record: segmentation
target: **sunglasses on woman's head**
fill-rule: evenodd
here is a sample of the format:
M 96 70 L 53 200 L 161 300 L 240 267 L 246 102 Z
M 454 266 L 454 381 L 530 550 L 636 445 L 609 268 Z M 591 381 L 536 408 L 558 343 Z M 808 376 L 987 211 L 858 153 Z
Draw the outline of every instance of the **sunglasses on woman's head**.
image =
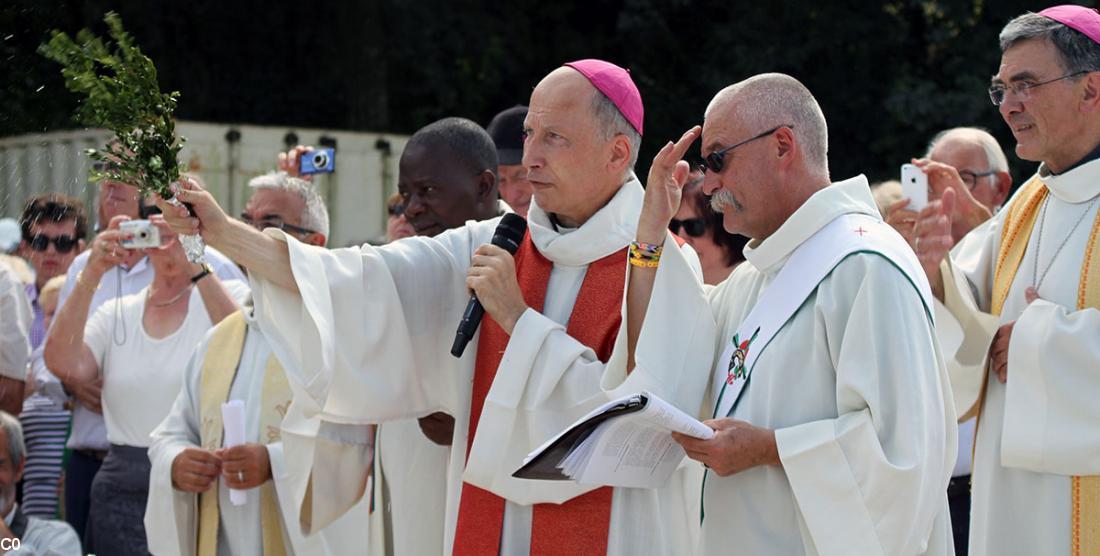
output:
M 669 224 L 669 228 L 672 233 L 678 235 L 682 227 L 686 235 L 692 237 L 700 237 L 704 235 L 706 231 L 706 223 L 705 218 L 701 217 L 682 220 L 676 219 L 672 219 Z
M 53 243 L 58 253 L 68 253 L 77 246 L 78 240 L 71 236 L 63 235 L 55 237 L 51 237 L 44 234 L 37 234 L 30 239 L 29 244 L 34 251 L 43 252 L 47 250 L 50 243 Z

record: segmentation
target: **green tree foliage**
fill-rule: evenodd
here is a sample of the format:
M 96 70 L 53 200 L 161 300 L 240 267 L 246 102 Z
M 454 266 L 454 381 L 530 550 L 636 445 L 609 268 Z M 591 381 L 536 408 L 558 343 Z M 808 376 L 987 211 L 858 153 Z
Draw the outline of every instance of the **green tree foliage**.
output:
M 1015 0 L 940 0 L 736 2 L 731 0 L 620 0 L 483 2 L 471 0 L 365 0 L 319 4 L 282 4 L 204 0 L 165 3 L 133 0 L 66 2 L 11 0 L 0 8 L 0 23 L 13 29 L 0 52 L 26 64 L 0 66 L 0 86 L 7 100 L 0 105 L 0 136 L 62 127 L 74 104 L 48 69 L 30 60 L 23 50 L 42 41 L 49 27 L 70 31 L 95 24 L 109 8 L 118 11 L 159 70 L 162 87 L 184 93 L 177 115 L 182 119 L 409 133 L 442 116 L 465 116 L 485 125 L 497 111 L 528 100 L 531 89 L 547 72 L 568 60 L 598 56 L 630 68 L 646 103 L 646 133 L 639 171 L 643 176 L 657 147 L 701 120 L 707 102 L 720 88 L 759 72 L 782 71 L 803 80 L 819 99 L 830 125 L 832 175 L 837 179 L 865 172 L 873 181 L 896 178 L 900 164 L 924 153 L 928 139 L 942 128 L 973 124 L 990 129 L 1010 151 L 1014 141 L 984 92 L 1000 61 L 996 34 L 1011 17 L 1046 6 Z M 1017 180 L 1034 171 L 1035 164 L 1010 157 Z
M 104 18 L 115 44 L 107 43 L 87 29 L 79 31 L 75 40 L 65 33 L 54 30 L 49 41 L 39 48 L 40 53 L 61 65 L 66 87 L 82 97 L 75 117 L 86 126 L 107 128 L 115 133 L 115 140 L 103 149 L 90 149 L 87 153 L 95 160 L 105 163 L 104 169 L 93 172 L 92 180 L 97 181 L 106 178 L 133 184 L 149 193 L 157 193 L 166 198 L 172 197 L 168 184 L 179 180 L 178 153 L 181 147 L 175 138 L 173 115 L 179 92 L 164 94 L 159 89 L 156 69 L 150 59 L 144 55 L 126 32 L 117 14 L 110 12 Z

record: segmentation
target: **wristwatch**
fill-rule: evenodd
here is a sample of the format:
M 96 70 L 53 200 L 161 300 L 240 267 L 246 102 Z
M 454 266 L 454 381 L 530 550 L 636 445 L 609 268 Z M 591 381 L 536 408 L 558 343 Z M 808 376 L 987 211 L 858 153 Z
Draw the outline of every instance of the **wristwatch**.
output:
M 190 279 L 191 283 L 194 284 L 203 278 L 214 273 L 212 266 L 208 263 L 201 263 L 202 270 Z

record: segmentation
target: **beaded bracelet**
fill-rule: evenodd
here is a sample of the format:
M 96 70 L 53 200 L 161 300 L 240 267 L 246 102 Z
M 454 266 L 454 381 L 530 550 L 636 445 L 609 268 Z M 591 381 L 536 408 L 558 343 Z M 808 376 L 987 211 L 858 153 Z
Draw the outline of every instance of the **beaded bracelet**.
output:
M 655 244 L 643 242 L 632 241 L 628 252 L 630 264 L 641 267 L 650 268 L 654 268 L 658 266 L 663 247 L 661 244 Z

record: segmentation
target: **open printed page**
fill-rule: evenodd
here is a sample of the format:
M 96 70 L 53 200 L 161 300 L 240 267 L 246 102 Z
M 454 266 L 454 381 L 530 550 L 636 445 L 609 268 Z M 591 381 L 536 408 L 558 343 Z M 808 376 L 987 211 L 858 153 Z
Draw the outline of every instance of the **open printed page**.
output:
M 523 478 L 561 480 L 574 480 L 580 483 L 624 487 L 651 488 L 663 486 L 685 456 L 684 450 L 670 437 L 673 431 L 704 439 L 712 438 L 715 431 L 648 391 L 615 400 L 602 406 L 539 448 L 526 458 L 525 465 L 514 475 Z

